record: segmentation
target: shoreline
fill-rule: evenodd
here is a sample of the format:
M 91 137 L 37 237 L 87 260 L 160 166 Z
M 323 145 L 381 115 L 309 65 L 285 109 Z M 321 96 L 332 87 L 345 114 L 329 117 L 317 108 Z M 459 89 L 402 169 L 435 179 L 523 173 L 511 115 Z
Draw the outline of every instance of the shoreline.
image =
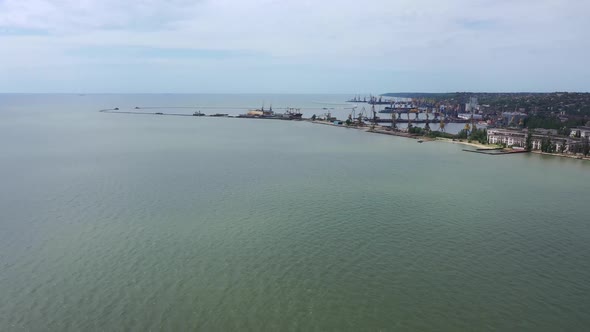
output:
M 393 131 L 388 127 L 378 125 L 371 129 L 372 125 L 367 125 L 362 127 L 354 126 L 346 126 L 342 124 L 335 124 L 331 122 L 307 119 L 301 119 L 303 121 L 314 124 L 318 124 L 351 129 L 361 130 L 365 132 L 380 134 L 385 135 L 402 137 L 411 139 L 420 140 L 423 142 L 439 142 L 455 144 L 459 144 L 472 147 L 478 150 L 496 150 L 500 148 L 500 146 L 477 143 L 460 140 L 441 137 L 430 137 L 417 135 L 397 130 Z M 185 116 L 192 116 L 192 114 L 166 113 L 167 114 L 160 113 L 125 111 L 120 111 L 116 109 L 105 109 L 99 110 L 99 112 L 108 113 L 142 114 L 150 114 Z M 563 157 L 573 159 L 590 161 L 590 156 L 585 157 L 578 155 L 551 153 L 542 152 L 537 150 L 527 152 L 543 155 L 548 155 L 556 157 Z
M 458 144 L 473 147 L 477 149 L 490 150 L 495 150 L 501 147 L 497 145 L 485 144 L 456 140 L 440 137 L 435 137 L 419 136 L 399 131 L 392 131 L 388 129 L 389 127 L 378 126 L 373 129 L 370 128 L 370 126 L 362 127 L 339 125 L 324 121 L 317 121 L 307 120 L 307 122 L 343 128 L 361 130 L 369 133 L 373 133 L 385 135 L 401 137 L 418 140 L 422 140 L 425 142 L 440 142 L 445 143 Z M 528 152 L 541 155 L 546 155 L 558 157 L 563 157 L 572 159 L 590 161 L 590 156 L 584 157 L 576 155 L 563 154 L 542 152 L 537 150 L 533 150 Z
M 313 121 L 309 120 L 308 122 L 312 123 L 317 124 L 327 125 L 335 127 L 342 127 L 348 129 L 355 129 L 360 130 L 371 133 L 401 137 L 418 140 L 422 140 L 425 142 L 442 142 L 456 144 L 460 144 L 473 147 L 480 149 L 496 149 L 500 147 L 496 145 L 486 145 L 478 143 L 457 140 L 453 141 L 452 139 L 440 137 L 432 137 L 416 135 L 401 131 L 391 131 L 388 127 L 378 126 L 374 128 L 376 129 L 371 129 L 370 126 L 360 127 L 352 126 L 348 127 L 344 125 L 337 125 L 329 122 L 323 121 Z
M 497 149 L 501 147 L 497 145 L 492 145 L 470 142 L 464 141 L 454 140 L 447 138 L 442 138 L 438 137 L 433 140 L 435 141 L 442 142 L 454 144 L 459 144 L 474 147 L 478 149 Z
M 530 151 L 530 153 L 534 153 L 534 154 L 550 156 L 561 157 L 573 159 L 580 160 L 590 161 L 590 155 L 585 157 L 578 155 L 565 154 L 553 153 L 542 152 L 538 150 Z

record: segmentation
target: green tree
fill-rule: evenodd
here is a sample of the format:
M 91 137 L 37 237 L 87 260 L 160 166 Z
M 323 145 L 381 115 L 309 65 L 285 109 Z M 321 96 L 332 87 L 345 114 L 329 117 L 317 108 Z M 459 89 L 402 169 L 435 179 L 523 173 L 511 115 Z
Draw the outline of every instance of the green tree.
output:
M 580 146 L 579 142 L 575 142 L 577 143 L 570 144 L 570 152 L 574 154 L 580 153 L 581 151 L 581 144 Z
M 582 152 L 584 156 L 587 156 L 590 152 L 590 145 L 589 138 L 590 137 L 586 136 L 582 139 Z
M 563 154 L 566 152 L 567 144 L 567 142 L 565 141 L 563 141 L 559 148 L 559 152 Z
M 412 134 L 422 135 L 426 133 L 425 132 L 423 128 L 415 126 L 413 126 L 408 128 L 408 132 Z
M 487 144 L 488 139 L 487 138 L 487 130 L 485 129 L 474 129 L 470 134 L 468 138 L 471 140 L 476 141 L 482 144 Z M 465 136 L 468 132 L 464 132 Z
M 571 119 L 562 124 L 561 120 L 557 116 L 549 115 L 539 115 L 533 115 L 528 117 L 525 121 L 525 126 L 531 129 L 537 128 L 554 129 L 561 130 L 563 133 L 563 127 L 568 128 L 583 125 L 583 119 Z
M 564 126 L 565 127 L 560 128 L 558 131 L 559 134 L 563 136 L 569 136 L 571 132 L 571 131 L 568 127 Z
M 533 148 L 532 133 L 529 131 L 526 138 L 525 149 L 528 151 L 532 151 Z
M 550 152 L 551 146 L 551 142 L 549 138 L 545 137 L 544 137 L 541 142 L 541 151 L 544 152 Z
M 463 129 L 457 134 L 457 138 L 460 139 L 467 139 L 468 135 L 468 131 L 464 129 Z

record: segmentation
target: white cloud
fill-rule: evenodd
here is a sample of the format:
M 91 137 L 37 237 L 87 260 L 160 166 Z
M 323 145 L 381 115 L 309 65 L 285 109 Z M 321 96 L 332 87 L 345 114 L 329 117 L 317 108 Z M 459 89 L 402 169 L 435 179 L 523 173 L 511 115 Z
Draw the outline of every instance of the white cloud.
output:
M 590 49 L 586 31 L 590 31 L 590 22 L 585 18 L 590 11 L 590 2 L 583 0 L 499 0 L 418 0 L 316 1 L 238 0 L 196 1 L 182 0 L 148 0 L 131 2 L 108 0 L 0 0 L 0 73 L 13 74 L 19 68 L 110 64 L 144 63 L 202 67 L 207 65 L 232 68 L 243 66 L 284 69 L 293 66 L 347 70 L 353 72 L 370 71 L 408 71 L 423 74 L 430 71 L 460 77 L 478 72 L 485 78 L 485 71 L 495 71 L 493 78 L 532 74 L 552 64 L 562 70 L 590 70 L 582 67 L 585 55 Z M 160 48 L 219 50 L 261 55 L 260 59 L 220 59 L 149 57 L 106 59 L 76 55 L 76 50 L 91 47 L 117 48 L 129 46 Z M 567 80 L 567 75 L 559 76 L 559 70 L 553 70 L 552 78 Z M 27 35 L 29 31 L 46 33 Z

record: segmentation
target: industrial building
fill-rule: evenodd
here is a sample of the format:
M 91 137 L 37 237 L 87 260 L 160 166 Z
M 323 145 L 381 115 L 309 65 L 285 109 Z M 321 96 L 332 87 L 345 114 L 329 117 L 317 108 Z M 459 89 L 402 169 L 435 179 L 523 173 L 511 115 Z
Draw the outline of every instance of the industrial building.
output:
M 527 114 L 520 112 L 503 112 L 502 115 L 502 122 L 503 122 L 505 126 L 522 126 L 527 116 Z

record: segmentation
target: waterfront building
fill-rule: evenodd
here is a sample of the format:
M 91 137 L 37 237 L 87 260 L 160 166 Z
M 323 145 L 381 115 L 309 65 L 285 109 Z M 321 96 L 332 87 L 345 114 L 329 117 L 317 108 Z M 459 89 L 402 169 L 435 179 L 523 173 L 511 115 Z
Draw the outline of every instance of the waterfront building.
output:
M 527 137 L 529 133 L 528 129 L 523 130 L 517 129 L 494 129 L 487 129 L 487 136 L 489 144 L 503 144 L 509 147 L 521 147 L 525 148 L 526 146 Z M 531 136 L 532 150 L 540 150 L 544 140 L 549 139 L 556 147 L 556 151 L 561 151 L 562 146 L 565 144 L 565 152 L 569 151 L 571 145 L 579 143 L 576 139 L 555 135 L 550 131 L 532 131 Z
M 590 126 L 577 126 L 579 127 L 571 128 L 570 136 L 574 138 L 575 137 L 580 138 L 584 138 L 589 137 L 590 139 Z

